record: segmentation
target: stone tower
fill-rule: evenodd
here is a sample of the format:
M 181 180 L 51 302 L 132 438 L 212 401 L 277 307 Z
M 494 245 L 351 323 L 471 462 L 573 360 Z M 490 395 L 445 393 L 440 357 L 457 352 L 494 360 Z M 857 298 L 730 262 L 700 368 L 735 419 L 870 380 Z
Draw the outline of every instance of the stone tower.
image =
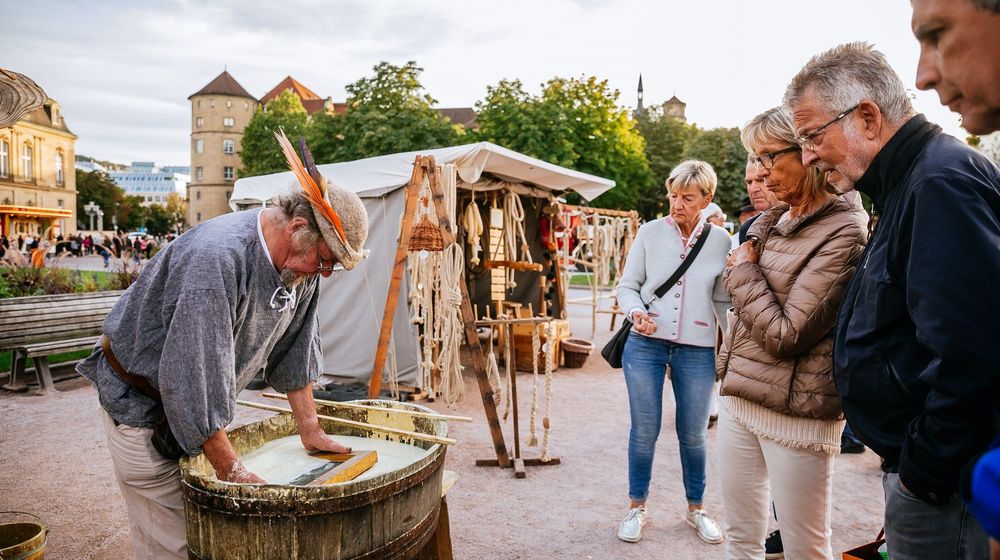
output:
M 190 227 L 230 211 L 229 199 L 241 165 L 239 151 L 245 127 L 257 110 L 258 101 L 243 88 L 228 72 L 224 71 L 199 91 L 190 96 L 192 120 L 191 125 L 191 179 L 187 191 L 188 213 L 187 220 Z
M 675 96 L 663 103 L 663 112 L 665 116 L 669 116 L 683 122 L 686 122 L 686 116 L 685 112 L 686 104 Z

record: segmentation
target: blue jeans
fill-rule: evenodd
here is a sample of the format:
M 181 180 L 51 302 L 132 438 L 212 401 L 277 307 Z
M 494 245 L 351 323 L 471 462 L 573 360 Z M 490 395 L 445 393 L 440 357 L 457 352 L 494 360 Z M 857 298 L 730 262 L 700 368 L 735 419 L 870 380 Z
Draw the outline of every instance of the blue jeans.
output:
M 890 559 L 897 560 L 947 559 L 970 560 L 987 560 L 990 554 L 987 535 L 957 494 L 946 503 L 939 505 L 932 505 L 920 500 L 901 487 L 897 473 L 884 473 L 883 486 L 885 493 L 885 533 Z
M 671 370 L 671 382 L 676 402 L 675 423 L 679 444 L 685 494 L 689 505 L 701 505 L 706 484 L 707 432 L 711 394 L 716 377 L 713 348 L 684 345 L 648 337 L 631 332 L 623 350 L 623 368 L 628 391 L 631 423 L 628 454 L 629 470 L 629 495 L 633 501 L 644 502 L 648 494 L 655 448 L 661 426 L 664 382 L 668 365 Z

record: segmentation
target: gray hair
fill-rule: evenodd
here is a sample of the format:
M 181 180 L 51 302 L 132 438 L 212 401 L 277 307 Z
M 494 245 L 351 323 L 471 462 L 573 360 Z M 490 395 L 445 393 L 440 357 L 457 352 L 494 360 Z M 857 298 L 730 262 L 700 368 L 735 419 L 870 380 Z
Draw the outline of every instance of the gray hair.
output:
M 1000 0 L 972 0 L 973 4 L 979 8 L 997 13 L 1000 13 Z
M 703 196 L 710 196 L 715 194 L 717 183 L 717 175 L 711 165 L 703 161 L 695 160 L 686 160 L 673 169 L 665 183 L 669 193 L 675 193 L 678 189 L 690 186 L 695 186 Z
M 308 225 L 307 230 L 299 232 L 293 240 L 297 248 L 310 247 L 319 241 L 321 234 L 312 205 L 302 190 L 296 188 L 291 192 L 280 195 L 273 201 L 273 206 L 280 209 L 284 224 L 295 218 L 304 218 Z
M 741 140 L 748 153 L 748 162 L 750 162 L 753 155 L 762 144 L 776 140 L 788 143 L 790 145 L 797 145 L 794 126 L 791 115 L 785 107 L 780 106 L 769 109 L 753 118 L 750 122 L 746 124 L 741 132 Z
M 870 100 L 875 103 L 890 124 L 899 124 L 915 113 L 904 84 L 896 72 L 892 69 L 884 55 L 867 42 L 852 42 L 835 47 L 812 58 L 793 79 L 786 90 L 783 101 L 784 105 L 794 111 L 807 91 L 812 91 L 833 115 L 866 100 Z

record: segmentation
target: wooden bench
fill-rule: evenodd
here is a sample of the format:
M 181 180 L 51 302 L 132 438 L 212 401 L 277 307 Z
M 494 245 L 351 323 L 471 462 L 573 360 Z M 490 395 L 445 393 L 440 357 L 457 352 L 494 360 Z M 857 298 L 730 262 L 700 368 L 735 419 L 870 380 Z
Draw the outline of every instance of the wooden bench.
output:
M 100 292 L 8 298 L 0 299 L 0 351 L 12 351 L 12 359 L 9 383 L 2 388 L 17 391 L 27 390 L 27 385 L 18 382 L 18 378 L 25 376 L 26 363 L 29 358 L 33 359 L 40 393 L 45 393 L 54 387 L 47 356 L 91 348 L 100 337 L 102 322 L 123 292 L 119 291 Z

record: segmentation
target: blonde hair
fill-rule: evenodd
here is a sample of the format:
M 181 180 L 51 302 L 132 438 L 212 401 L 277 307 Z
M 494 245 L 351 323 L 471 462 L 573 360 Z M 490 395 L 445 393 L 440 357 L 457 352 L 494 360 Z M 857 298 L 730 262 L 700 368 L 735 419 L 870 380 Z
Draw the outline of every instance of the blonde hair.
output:
M 763 144 L 778 141 L 792 146 L 797 145 L 794 126 L 792 118 L 786 107 L 778 106 L 767 110 L 753 118 L 741 131 L 741 140 L 748 153 L 748 162 Z M 826 173 L 821 171 L 815 166 L 806 167 L 805 191 L 811 198 L 821 192 L 829 192 L 828 184 L 826 180 Z M 801 157 L 798 162 L 801 166 Z
M 685 187 L 694 186 L 705 196 L 713 196 L 716 190 L 717 182 L 717 175 L 711 165 L 703 161 L 695 160 L 687 160 L 674 167 L 665 183 L 668 193 L 672 194 Z

